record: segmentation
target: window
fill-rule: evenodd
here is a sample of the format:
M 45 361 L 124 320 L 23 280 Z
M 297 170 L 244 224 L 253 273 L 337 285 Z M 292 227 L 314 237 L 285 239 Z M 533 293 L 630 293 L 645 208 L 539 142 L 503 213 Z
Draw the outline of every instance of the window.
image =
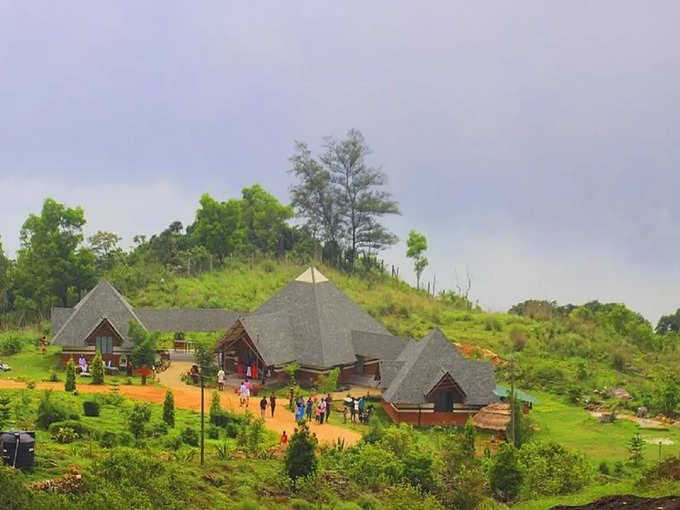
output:
M 96 337 L 96 351 L 100 352 L 103 354 L 112 354 L 113 348 L 112 337 Z

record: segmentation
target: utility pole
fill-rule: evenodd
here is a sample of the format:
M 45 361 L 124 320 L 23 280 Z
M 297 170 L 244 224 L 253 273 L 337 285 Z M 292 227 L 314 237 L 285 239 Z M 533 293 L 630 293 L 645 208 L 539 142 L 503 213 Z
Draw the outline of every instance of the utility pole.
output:
M 200 373 L 199 373 L 201 388 L 201 430 L 200 453 L 200 464 L 204 466 L 204 439 L 205 435 L 204 424 L 204 375 L 203 373 L 204 369 L 203 365 L 203 361 L 201 359 Z
M 515 402 L 514 379 L 514 357 L 511 356 L 510 361 L 511 390 L 510 397 L 511 424 L 511 435 L 513 446 L 516 446 L 516 431 Z

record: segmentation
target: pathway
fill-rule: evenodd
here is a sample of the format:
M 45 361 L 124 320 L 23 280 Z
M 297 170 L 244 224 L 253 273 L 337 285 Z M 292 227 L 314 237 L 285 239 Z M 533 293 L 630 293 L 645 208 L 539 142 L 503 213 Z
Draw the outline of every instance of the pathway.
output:
M 149 385 L 145 386 L 119 385 L 119 392 L 129 398 L 137 400 L 162 404 L 165 397 L 165 387 L 172 389 L 176 407 L 200 412 L 200 388 L 187 385 L 181 381 L 181 374 L 188 371 L 192 363 L 175 361 L 167 370 L 160 375 L 160 383 L 166 387 Z M 355 444 L 361 437 L 360 433 L 346 428 L 330 424 L 319 425 L 313 422 L 310 430 L 315 433 L 321 443 L 331 443 L 342 437 L 347 445 Z M 265 420 L 265 426 L 280 435 L 284 430 L 291 436 L 296 424 L 292 413 L 283 407 L 286 402 L 280 400 L 273 418 L 268 411 Z M 221 394 L 222 407 L 226 410 L 237 413 L 245 413 L 245 409 L 239 408 L 238 397 L 234 392 L 233 388 L 226 388 Z M 102 393 L 110 391 L 111 386 L 102 385 L 78 384 L 77 389 L 79 393 Z M 36 384 L 36 389 L 42 390 L 46 389 L 63 390 L 63 383 L 41 382 Z M 24 382 L 2 379 L 0 383 L 0 388 L 22 388 L 26 386 Z M 251 398 L 249 409 L 254 415 L 259 415 L 259 399 Z M 211 390 L 206 390 L 205 397 L 205 409 L 207 414 L 209 407 Z

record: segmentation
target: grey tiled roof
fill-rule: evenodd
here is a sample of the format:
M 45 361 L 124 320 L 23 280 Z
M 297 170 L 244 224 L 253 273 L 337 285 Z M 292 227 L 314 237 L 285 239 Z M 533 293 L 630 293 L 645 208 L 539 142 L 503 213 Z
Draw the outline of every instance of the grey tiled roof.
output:
M 389 387 L 405 363 L 402 361 L 391 361 L 387 360 L 385 361 L 380 361 L 379 364 L 380 378 L 379 387 L 384 389 Z
M 324 278 L 315 282 L 296 280 L 290 283 L 266 302 L 249 317 L 265 314 L 288 315 L 292 329 L 292 338 L 287 335 L 287 341 L 291 342 L 298 363 L 307 366 L 325 368 L 356 362 L 352 338 L 352 330 L 371 332 L 382 335 L 390 335 L 387 330 L 329 281 Z M 262 342 L 270 342 L 268 338 L 263 335 Z
M 124 341 L 122 348 L 132 348 L 132 342 L 128 335 L 128 324 L 131 319 L 138 322 L 149 331 L 178 332 L 210 332 L 229 328 L 239 315 L 235 312 L 223 309 L 192 309 L 158 310 L 133 309 L 128 303 L 108 281 L 102 280 L 73 308 L 52 308 L 51 326 L 54 336 L 52 344 L 70 347 L 83 347 L 88 335 L 106 318 L 120 334 Z
M 485 405 L 499 400 L 494 394 L 495 380 L 492 363 L 466 360 L 440 330 L 435 329 L 428 336 L 417 342 L 410 342 L 396 360 L 403 364 L 394 375 L 395 364 L 383 364 L 392 380 L 380 385 L 387 388 L 382 395 L 387 402 L 415 404 L 426 404 L 426 396 L 447 372 L 465 393 L 465 404 L 474 405 Z
M 140 309 L 136 308 L 134 311 L 147 329 L 151 331 L 174 332 L 213 332 L 230 327 L 238 317 L 238 313 L 236 312 L 224 309 L 183 309 L 161 310 Z
M 295 349 L 295 338 L 294 327 L 288 314 L 282 313 L 263 313 L 245 316 L 240 318 L 241 323 L 266 365 L 280 365 L 297 360 Z
M 358 331 L 354 330 L 351 332 L 354 351 L 357 356 L 362 356 L 367 359 L 390 360 L 396 360 L 399 355 L 405 348 L 410 339 L 405 337 L 373 333 L 365 331 Z
M 71 315 L 73 312 L 73 308 L 53 307 L 51 311 L 51 331 L 54 335 L 61 328 Z
M 141 322 L 130 305 L 126 301 L 108 281 L 102 279 L 73 309 L 71 314 L 58 330 L 53 332 L 55 335 L 52 340 L 52 344 L 73 347 L 81 347 L 85 345 L 85 340 L 105 317 L 123 338 L 122 348 L 131 348 L 132 344 L 128 336 L 128 323 L 131 319 Z M 61 315 L 62 311 L 56 314 Z

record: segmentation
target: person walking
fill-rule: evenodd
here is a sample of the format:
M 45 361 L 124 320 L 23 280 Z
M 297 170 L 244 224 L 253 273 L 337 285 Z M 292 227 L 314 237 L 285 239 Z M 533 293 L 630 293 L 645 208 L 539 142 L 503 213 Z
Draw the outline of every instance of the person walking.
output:
M 44 335 L 41 340 L 41 351 L 43 355 L 46 353 L 46 338 Z
M 322 397 L 319 402 L 319 406 L 320 414 L 319 416 L 320 424 L 324 424 L 324 418 L 325 414 L 326 404 L 325 400 Z
M 276 404 L 276 397 L 274 393 L 272 392 L 269 399 L 270 410 L 271 412 L 271 416 L 274 417 L 274 415 Z
M 281 438 L 280 443 L 285 446 L 287 443 L 287 435 L 285 430 L 283 430 Z
M 239 388 L 239 407 L 243 407 L 245 403 L 245 393 L 246 391 L 245 382 L 246 381 L 242 382 Z
M 261 415 L 262 419 L 264 419 L 267 405 L 267 400 L 265 396 L 263 396 L 260 402 Z
M 358 415 L 360 411 L 359 410 L 359 403 L 356 399 L 355 401 L 354 399 L 352 411 L 353 409 L 352 416 L 352 422 L 355 423 Z
M 221 367 L 218 372 L 217 377 L 218 387 L 220 391 L 224 391 L 225 373 L 224 371 Z

